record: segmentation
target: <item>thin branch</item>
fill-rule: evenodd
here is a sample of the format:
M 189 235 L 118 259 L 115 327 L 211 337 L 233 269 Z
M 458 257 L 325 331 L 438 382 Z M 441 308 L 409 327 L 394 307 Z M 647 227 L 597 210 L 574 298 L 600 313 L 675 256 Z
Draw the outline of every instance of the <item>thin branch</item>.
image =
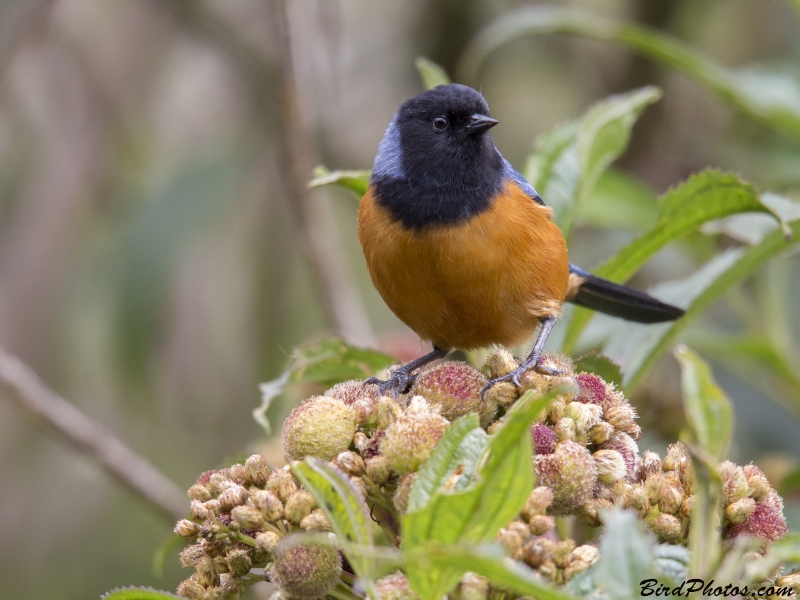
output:
M 313 201 L 307 185 L 316 162 L 313 139 L 302 113 L 301 93 L 296 79 L 287 0 L 277 0 L 274 5 L 275 11 L 275 39 L 280 58 L 281 96 L 281 134 L 282 150 L 285 163 L 285 178 L 288 198 L 296 213 L 302 236 L 335 327 L 342 336 L 351 341 L 373 345 L 375 338 L 366 316 L 365 308 L 356 285 L 348 268 L 342 245 L 331 214 L 325 205 Z
M 147 460 L 135 452 L 100 424 L 83 413 L 58 394 L 46 386 L 33 370 L 16 357 L 0 347 L 0 390 L 5 389 L 8 397 L 27 413 L 44 421 L 74 446 L 98 462 L 113 477 L 155 507 L 172 521 L 185 517 L 188 502 L 179 487 Z

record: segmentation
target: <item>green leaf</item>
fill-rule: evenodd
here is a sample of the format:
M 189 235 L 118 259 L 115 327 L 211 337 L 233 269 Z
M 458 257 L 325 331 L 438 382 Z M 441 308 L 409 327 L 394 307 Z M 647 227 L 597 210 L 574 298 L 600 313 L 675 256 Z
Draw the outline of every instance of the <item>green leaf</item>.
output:
M 403 515 L 403 550 L 413 551 L 430 543 L 449 544 L 478 543 L 492 540 L 502 526 L 510 522 L 523 506 L 534 484 L 532 464 L 532 444 L 529 425 L 560 390 L 555 390 L 540 398 L 534 399 L 532 391 L 527 393 L 515 403 L 506 415 L 504 423 L 490 439 L 479 459 L 472 480 L 465 489 L 456 491 L 440 491 L 431 497 L 424 509 Z M 407 576 L 412 587 L 422 598 L 440 598 L 456 584 L 464 571 L 460 569 L 408 569 Z
M 407 512 L 416 512 L 425 508 L 429 503 L 433 495 L 438 492 L 456 470 L 461 469 L 460 479 L 452 489 L 456 490 L 461 489 L 470 479 L 480 455 L 488 444 L 488 435 L 480 428 L 478 415 L 470 414 L 456 420 L 447 428 L 431 454 L 419 470 L 409 495 Z
M 750 185 L 741 181 L 733 174 L 709 170 L 692 176 L 686 181 L 666 193 L 659 202 L 660 218 L 652 227 L 595 270 L 594 274 L 614 282 L 625 282 L 654 255 L 666 245 L 691 233 L 707 222 L 740 212 L 766 212 L 772 214 L 771 209 L 762 202 L 756 190 Z M 564 345 L 564 352 L 572 352 L 581 333 L 592 316 L 593 312 L 577 306 L 567 329 Z
M 364 499 L 351 483 L 348 477 L 325 461 L 312 457 L 308 457 L 302 462 L 292 464 L 292 471 L 301 483 L 312 495 L 330 522 L 332 531 L 342 540 L 368 547 L 374 547 L 374 541 L 369 513 Z M 375 571 L 375 560 L 367 554 L 351 554 L 346 554 L 357 575 L 368 580 L 372 578 Z
M 426 90 L 431 89 L 439 85 L 450 84 L 450 79 L 443 67 L 425 57 L 420 57 L 415 60 L 415 65 L 418 71 L 419 75 Z
M 601 176 L 615 159 L 620 156 L 628 144 L 632 127 L 644 108 L 661 97 L 660 91 L 654 87 L 646 87 L 628 93 L 609 97 L 592 106 L 579 121 L 571 121 L 556 127 L 549 133 L 539 136 L 534 144 L 535 151 L 528 157 L 524 170 L 525 175 L 554 211 L 556 222 L 568 239 L 580 208 L 592 192 Z
M 368 187 L 371 171 L 365 170 L 339 170 L 331 172 L 325 166 L 319 166 L 314 169 L 313 176 L 315 177 L 308 183 L 308 187 L 311 188 L 333 185 L 346 189 L 357 195 L 359 199 L 365 195 Z
M 617 157 L 622 154 L 629 143 L 632 127 L 645 107 L 661 98 L 661 91 L 652 85 L 626 93 L 609 97 L 593 106 L 582 119 L 577 141 L 578 156 L 581 173 L 575 209 L 571 213 L 571 218 L 565 222 L 563 229 L 567 234 L 571 231 L 575 215 L 587 196 L 592 192 L 600 177 Z
M 714 380 L 709 366 L 695 352 L 682 345 L 675 348 L 674 354 L 680 365 L 685 414 L 694 438 L 702 449 L 719 461 L 724 458 L 731 439 L 733 424 L 733 417 L 730 401 Z
M 126 587 L 116 589 L 106 593 L 100 598 L 103 600 L 167 600 L 179 598 L 177 595 L 167 592 L 156 590 L 152 588 L 140 587 Z
M 706 363 L 690 349 L 681 345 L 675 349 L 674 354 L 681 367 L 681 378 L 684 400 L 684 408 L 689 428 L 687 434 L 682 436 L 690 453 L 694 469 L 694 491 L 695 503 L 692 514 L 692 525 L 689 541 L 692 557 L 690 574 L 695 577 L 706 578 L 716 566 L 720 551 L 720 512 L 719 499 L 722 483 L 716 469 L 717 463 L 724 458 L 732 433 L 732 411 L 729 400 L 713 379 L 710 369 Z
M 591 352 L 581 356 L 574 361 L 576 371 L 583 372 L 594 373 L 609 383 L 614 383 L 617 387 L 621 387 L 623 378 L 619 366 L 606 356 L 595 352 Z
M 581 204 L 581 209 L 576 218 L 576 226 L 584 226 L 604 228 L 618 228 L 635 231 L 640 231 L 650 226 L 657 220 L 658 214 L 656 200 L 656 193 L 643 182 L 628 174 L 612 168 L 603 174 L 594 189 Z
M 509 588 L 519 593 L 532 596 L 539 600 L 574 600 L 574 597 L 542 581 L 538 575 L 522 563 L 506 557 L 502 548 L 496 545 L 462 546 L 429 544 L 413 552 L 403 552 L 407 567 L 417 570 L 422 570 L 432 567 L 439 570 L 459 570 L 472 572 L 486 577 L 494 584 Z M 440 596 L 423 596 L 423 599 L 439 600 Z
M 627 600 L 641 598 L 641 582 L 656 575 L 653 552 L 654 539 L 643 531 L 641 522 L 632 511 L 615 509 L 606 512 L 602 517 L 605 527 L 599 548 L 601 557 L 595 575 L 596 582 L 608 595 L 613 600 Z
M 750 561 L 747 565 L 745 572 L 744 582 L 749 585 L 754 583 L 758 583 L 770 579 L 773 572 L 779 567 L 788 563 L 800 563 L 800 534 L 793 532 L 772 543 L 762 561 Z
M 758 270 L 766 261 L 800 241 L 800 219 L 788 224 L 792 233 L 791 239 L 787 242 L 782 230 L 777 227 L 757 245 L 725 251 L 714 258 L 687 279 L 654 287 L 651 291 L 662 300 L 674 303 L 686 309 L 686 314 L 676 321 L 648 326 L 629 323 L 620 323 L 613 336 L 604 348 L 604 353 L 626 365 L 624 380 L 626 391 L 632 391 L 649 369 L 683 329 L 689 326 L 695 318 L 711 306 L 726 292 Z
M 292 352 L 289 367 L 276 379 L 260 384 L 262 399 L 260 406 L 253 410 L 254 419 L 270 434 L 271 430 L 266 414 L 273 400 L 282 393 L 286 385 L 291 382 L 308 382 L 329 386 L 351 379 L 364 379 L 396 362 L 394 358 L 386 354 L 371 350 L 358 348 L 350 345 L 339 338 L 326 338 L 297 348 Z
M 464 52 L 458 71 L 462 81 L 474 81 L 484 59 L 497 48 L 519 37 L 532 34 L 571 34 L 614 43 L 627 48 L 631 51 L 682 73 L 708 89 L 722 100 L 748 115 L 787 135 L 800 139 L 800 83 L 790 74 L 751 68 L 737 71 L 723 67 L 675 38 L 636 24 L 614 22 L 587 11 L 577 9 L 556 7 L 529 7 L 508 12 L 479 33 Z

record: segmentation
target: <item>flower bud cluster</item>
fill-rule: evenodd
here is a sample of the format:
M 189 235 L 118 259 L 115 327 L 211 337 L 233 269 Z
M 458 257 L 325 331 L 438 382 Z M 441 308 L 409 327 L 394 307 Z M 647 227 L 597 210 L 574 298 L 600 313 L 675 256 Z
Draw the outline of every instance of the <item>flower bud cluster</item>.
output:
M 179 585 L 177 595 L 194 600 L 216 599 L 233 600 L 240 598 L 249 583 L 254 583 L 258 579 L 250 575 L 252 569 L 271 566 L 270 572 L 284 591 L 291 589 L 294 584 L 289 572 L 319 573 L 317 580 L 310 576 L 304 579 L 302 590 L 296 591 L 293 597 L 316 598 L 324 596 L 338 581 L 342 569 L 338 552 L 328 547 L 301 545 L 288 534 L 294 531 L 330 532 L 328 520 L 308 492 L 301 488 L 288 468 L 270 469 L 262 455 L 253 455 L 244 462 L 224 469 L 204 473 L 187 492 L 190 499 L 190 518 L 179 520 L 174 531 L 192 543 L 181 552 L 181 564 L 195 569 L 195 573 Z
M 460 362 L 447 361 L 419 373 L 410 390 L 395 397 L 378 395 L 377 386 L 349 380 L 305 401 L 291 412 L 283 427 L 283 448 L 288 461 L 298 461 L 310 455 L 326 461 L 351 483 L 353 491 L 364 499 L 371 516 L 396 545 L 400 543 L 399 518 L 407 511 L 410 492 L 419 470 L 454 419 L 473 412 L 490 435 L 502 425 L 503 415 L 525 391 L 532 390 L 539 394 L 558 388 L 563 389 L 530 428 L 536 484 L 520 514 L 497 534 L 497 540 L 510 558 L 524 563 L 550 581 L 564 584 L 599 560 L 599 549 L 593 544 L 577 545 L 573 539 L 558 540 L 555 531 L 556 517 L 571 516 L 592 526 L 601 526 L 602 510 L 617 505 L 635 510 L 663 543 L 684 544 L 687 540 L 694 497 L 692 464 L 683 445 L 672 444 L 663 459 L 654 452 L 639 453 L 637 442 L 641 434 L 636 412 L 619 390 L 593 373 L 576 373 L 573 363 L 559 354 L 545 355 L 541 364 L 560 375 L 544 375 L 532 370 L 523 376 L 521 389 L 504 382 L 491 387 L 482 399 L 481 391 L 489 379 L 509 373 L 519 365 L 511 354 L 501 349 L 488 358 L 482 372 Z M 278 597 L 311 600 L 324 597 L 336 586 L 349 586 L 354 577 L 336 549 L 302 540 L 302 532 L 330 532 L 330 525 L 309 491 L 303 490 L 288 468 L 269 469 L 264 458 L 256 454 L 242 464 L 204 474 L 189 490 L 191 518 L 180 521 L 174 530 L 192 543 L 180 555 L 183 564 L 196 570 L 178 589 L 178 595 L 193 599 L 236 599 L 255 578 L 252 570 L 263 568 L 267 579 L 278 585 Z M 724 537 L 757 536 L 769 543 L 786 533 L 781 501 L 757 466 L 740 467 L 726 461 L 718 467 L 723 481 Z M 453 598 L 481 600 L 506 594 L 484 578 L 468 572 L 449 596 Z M 401 600 L 417 598 L 400 571 L 374 583 L 379 597 Z M 458 469 L 443 486 L 449 490 L 462 483 Z

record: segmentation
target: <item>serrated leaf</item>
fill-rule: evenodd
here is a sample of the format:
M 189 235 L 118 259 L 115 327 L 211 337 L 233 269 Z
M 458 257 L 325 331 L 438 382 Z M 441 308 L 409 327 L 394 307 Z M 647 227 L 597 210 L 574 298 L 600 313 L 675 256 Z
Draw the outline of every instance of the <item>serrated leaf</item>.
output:
M 573 596 L 546 583 L 532 570 L 520 562 L 514 561 L 505 556 L 502 548 L 496 545 L 466 546 L 446 546 L 430 544 L 412 553 L 404 553 L 407 568 L 425 569 L 427 565 L 440 569 L 454 569 L 472 572 L 486 577 L 494 584 L 509 588 L 521 594 L 530 595 L 539 600 L 574 600 Z
M 647 579 L 654 578 L 656 574 L 653 552 L 654 540 L 642 528 L 642 523 L 633 511 L 614 509 L 603 513 L 604 533 L 600 543 L 600 560 L 594 576 L 597 583 L 611 600 L 633 600 L 641 597 L 641 582 Z
M 371 171 L 367 170 L 345 170 L 329 171 L 325 166 L 319 166 L 314 169 L 313 178 L 308 184 L 308 188 L 312 188 L 333 185 L 346 189 L 357 195 L 359 199 L 364 196 L 368 188 Z
M 715 381 L 710 368 L 697 354 L 685 346 L 677 346 L 674 353 L 680 365 L 685 414 L 694 438 L 702 449 L 719 461 L 724 458 L 731 438 L 733 426 L 733 414 L 729 399 Z
M 609 97 L 593 106 L 582 119 L 577 139 L 578 156 L 581 174 L 575 208 L 569 214 L 568 220 L 563 221 L 562 230 L 568 235 L 572 228 L 576 214 L 584 200 L 591 193 L 600 177 L 612 163 L 624 152 L 629 142 L 632 128 L 644 108 L 660 99 L 661 91 L 652 85 L 626 93 Z
M 443 67 L 434 62 L 426 57 L 420 57 L 415 60 L 415 65 L 418 71 L 419 75 L 426 90 L 431 89 L 439 85 L 450 84 L 450 79 Z
M 488 444 L 488 435 L 480 428 L 478 415 L 470 414 L 456 420 L 447 428 L 431 454 L 420 468 L 409 494 L 407 512 L 416 512 L 425 508 L 435 493 L 441 489 L 457 468 L 461 468 L 460 482 L 469 482 L 480 455 Z M 457 490 L 462 488 L 456 484 L 452 489 Z
M 534 484 L 532 464 L 532 443 L 528 426 L 560 390 L 556 390 L 536 400 L 530 391 L 515 403 L 506 415 L 504 423 L 490 439 L 479 460 L 471 482 L 464 490 L 450 492 L 440 491 L 432 496 L 425 508 L 403 516 L 403 550 L 413 551 L 429 543 L 450 544 L 479 543 L 492 540 L 502 526 L 510 522 L 523 506 Z M 440 598 L 454 586 L 464 571 L 459 569 L 410 569 L 406 572 L 412 588 L 423 598 Z
M 693 320 L 717 301 L 723 294 L 758 270 L 764 263 L 786 249 L 800 242 L 800 220 L 788 224 L 792 235 L 788 243 L 780 228 L 776 228 L 756 246 L 728 250 L 716 256 L 694 274 L 682 281 L 656 285 L 651 291 L 659 298 L 685 308 L 686 314 L 676 321 L 648 326 L 621 322 L 604 348 L 604 353 L 624 365 L 624 382 L 626 391 L 632 391 L 648 370 L 681 332 L 691 324 Z
M 617 387 L 621 387 L 623 378 L 619 366 L 606 356 L 596 352 L 591 352 L 581 356 L 574 361 L 576 371 L 583 372 L 594 373 L 609 383 L 614 383 Z
M 164 591 L 160 591 L 147 587 L 127 587 L 113 590 L 100 597 L 103 600 L 169 600 L 179 598 L 177 595 Z
M 645 183 L 633 176 L 612 168 L 603 174 L 591 193 L 584 199 L 576 219 L 576 226 L 588 226 L 608 229 L 619 228 L 638 232 L 652 225 L 657 219 L 658 215 L 655 191 L 648 187 Z
M 653 87 L 647 87 L 624 94 L 612 96 L 597 103 L 589 109 L 581 119 L 558 125 L 549 133 L 539 136 L 534 144 L 534 152 L 528 157 L 524 170 L 525 175 L 555 213 L 555 221 L 568 239 L 580 207 L 593 191 L 600 177 L 615 159 L 619 157 L 627 146 L 632 128 L 643 108 L 660 98 L 660 91 Z
M 688 180 L 666 193 L 659 202 L 660 218 L 652 227 L 595 270 L 594 275 L 619 283 L 626 281 L 653 256 L 666 245 L 696 230 L 707 222 L 740 212 L 762 212 L 773 214 L 770 208 L 763 203 L 755 189 L 732 174 L 709 170 L 691 176 Z M 564 345 L 565 352 L 572 352 L 582 331 L 593 315 L 592 311 L 577 306 L 567 328 Z M 682 323 L 685 318 L 677 322 Z
M 458 71 L 460 81 L 474 81 L 481 64 L 491 52 L 512 40 L 531 34 L 550 34 L 565 33 L 613 43 L 625 47 L 631 51 L 682 73 L 708 89 L 720 99 L 748 115 L 786 134 L 800 139 L 800 83 L 793 73 L 757 68 L 734 70 L 722 66 L 673 37 L 637 24 L 611 21 L 591 12 L 570 8 L 539 6 L 507 12 L 479 33 L 469 45 L 463 55 Z
M 342 540 L 366 547 L 374 547 L 374 541 L 370 519 L 365 500 L 352 484 L 346 475 L 325 461 L 314 457 L 308 457 L 302 462 L 294 463 L 291 467 L 292 471 L 301 483 L 312 495 L 330 522 L 332 531 Z M 375 563 L 373 558 L 365 554 L 350 554 L 346 552 L 349 561 L 358 576 L 370 580 L 375 572 Z

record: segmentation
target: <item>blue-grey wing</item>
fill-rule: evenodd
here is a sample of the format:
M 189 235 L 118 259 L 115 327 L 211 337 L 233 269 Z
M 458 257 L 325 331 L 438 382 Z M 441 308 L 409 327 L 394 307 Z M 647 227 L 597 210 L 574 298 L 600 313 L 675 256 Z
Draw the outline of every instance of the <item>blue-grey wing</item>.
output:
M 535 189 L 525 178 L 522 174 L 521 174 L 501 155 L 504 164 L 505 176 L 518 184 L 523 191 L 533 200 L 541 205 L 545 205 L 545 204 Z

